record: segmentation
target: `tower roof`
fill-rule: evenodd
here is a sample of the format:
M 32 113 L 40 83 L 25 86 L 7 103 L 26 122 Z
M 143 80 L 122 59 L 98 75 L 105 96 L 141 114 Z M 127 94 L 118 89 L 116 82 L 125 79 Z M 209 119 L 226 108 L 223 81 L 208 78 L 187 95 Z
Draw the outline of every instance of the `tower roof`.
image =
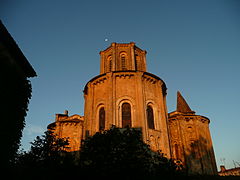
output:
M 195 112 L 191 110 L 191 109 L 184 98 L 183 97 L 179 91 L 177 93 L 177 107 L 176 111 L 178 112 L 187 113 L 193 113 Z

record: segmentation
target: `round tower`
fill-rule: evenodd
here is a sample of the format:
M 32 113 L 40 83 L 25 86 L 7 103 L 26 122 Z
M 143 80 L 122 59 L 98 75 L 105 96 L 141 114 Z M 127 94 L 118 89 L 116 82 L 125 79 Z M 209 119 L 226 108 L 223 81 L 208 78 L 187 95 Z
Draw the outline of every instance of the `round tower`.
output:
M 51 130 L 57 138 L 67 138 L 69 144 L 65 150 L 69 152 L 75 152 L 79 151 L 80 146 L 83 138 L 83 127 L 84 117 L 76 114 L 71 116 L 68 115 L 68 111 L 66 109 L 64 113 L 65 114 L 56 114 L 55 122 L 52 123 L 47 126 L 47 128 L 50 132 Z
M 153 150 L 160 150 L 168 157 L 170 157 L 170 153 L 168 133 L 166 100 L 166 86 L 163 80 L 153 74 L 146 72 L 146 51 L 140 49 L 133 43 L 125 44 L 113 43 L 105 50 L 100 52 L 101 59 L 100 68 L 100 75 L 93 78 L 87 83 L 84 89 L 85 106 L 84 115 L 84 126 L 86 135 L 93 135 L 99 131 L 108 129 L 113 125 L 123 128 L 128 126 L 132 128 L 139 128 L 142 130 L 143 140 L 149 144 Z
M 217 170 L 215 158 L 209 127 L 210 120 L 206 117 L 200 115 L 196 115 L 194 111 L 192 111 L 185 100 L 179 92 L 177 94 L 177 107 L 176 111 L 170 113 L 168 118 L 169 122 L 170 138 L 172 153 L 171 157 L 177 161 L 181 161 L 189 174 L 198 174 L 213 175 L 217 175 Z

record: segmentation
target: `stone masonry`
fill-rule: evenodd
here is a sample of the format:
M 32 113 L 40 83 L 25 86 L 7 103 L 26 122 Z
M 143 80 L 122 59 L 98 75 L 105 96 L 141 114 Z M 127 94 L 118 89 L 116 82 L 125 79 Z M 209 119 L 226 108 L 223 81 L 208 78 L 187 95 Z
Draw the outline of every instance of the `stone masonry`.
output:
M 91 136 L 100 131 L 109 129 L 113 125 L 121 128 L 128 127 L 142 129 L 143 140 L 148 143 L 153 151 L 162 151 L 166 157 L 172 158 L 181 163 L 187 170 L 189 174 L 204 174 L 213 175 L 217 174 L 216 164 L 209 127 L 210 120 L 206 117 L 197 115 L 190 108 L 179 92 L 177 98 L 177 110 L 168 114 L 167 109 L 166 100 L 167 90 L 165 82 L 157 76 L 147 72 L 146 55 L 146 51 L 142 50 L 135 45 L 136 44 L 132 42 L 127 44 L 113 43 L 105 50 L 100 52 L 100 74 L 91 79 L 85 86 L 84 91 L 85 106 L 84 107 L 84 116 L 74 115 L 69 117 L 67 111 L 63 114 L 56 114 L 56 121 L 48 126 L 58 137 L 69 137 L 69 151 L 78 151 L 81 147 L 81 141 L 87 136 Z

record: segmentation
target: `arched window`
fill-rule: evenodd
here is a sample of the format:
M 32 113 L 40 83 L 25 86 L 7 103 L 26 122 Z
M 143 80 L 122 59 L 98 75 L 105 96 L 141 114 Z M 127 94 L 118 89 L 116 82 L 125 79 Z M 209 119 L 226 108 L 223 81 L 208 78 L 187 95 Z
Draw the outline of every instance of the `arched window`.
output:
M 197 157 L 197 142 L 191 141 L 190 145 L 191 153 L 192 157 L 195 158 Z
M 147 107 L 147 118 L 148 128 L 151 129 L 155 129 L 154 122 L 154 116 L 152 107 L 149 105 Z
M 175 155 L 176 159 L 180 159 L 180 155 L 179 146 L 180 145 L 176 144 L 174 146 L 175 151 Z
M 122 106 L 122 126 L 123 128 L 127 127 L 131 127 L 131 105 L 128 103 L 123 103 Z
M 107 60 L 107 67 L 108 65 L 107 71 L 110 72 L 112 71 L 112 56 L 109 56 Z
M 126 54 L 125 53 L 121 53 L 120 57 L 121 61 L 121 66 L 122 70 L 126 70 Z
M 137 55 L 135 55 L 135 68 L 138 72 L 139 71 L 141 70 L 140 63 L 140 57 Z
M 113 71 L 112 70 L 112 59 L 110 59 L 109 62 L 109 72 Z
M 99 131 L 106 129 L 105 128 L 105 111 L 104 107 L 101 107 L 99 110 Z

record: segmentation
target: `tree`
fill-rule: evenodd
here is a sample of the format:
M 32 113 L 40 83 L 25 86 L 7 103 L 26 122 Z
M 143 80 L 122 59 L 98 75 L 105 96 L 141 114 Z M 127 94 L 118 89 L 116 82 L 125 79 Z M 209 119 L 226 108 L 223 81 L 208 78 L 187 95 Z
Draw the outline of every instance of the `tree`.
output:
M 16 160 L 16 166 L 20 175 L 20 177 L 25 178 L 25 177 L 36 178 L 36 175 L 41 177 L 43 179 L 50 179 L 57 178 L 55 179 L 70 178 L 81 178 L 85 177 L 90 178 L 103 178 L 107 179 L 109 178 L 120 179 L 137 178 L 144 179 L 155 178 L 174 175 L 176 167 L 172 161 L 164 157 L 161 152 L 152 152 L 148 145 L 143 142 L 141 130 L 132 128 L 117 128 L 113 126 L 110 130 L 102 131 L 97 133 L 93 136 L 85 139 L 81 147 L 80 154 L 80 158 L 76 161 L 75 156 L 72 154 L 67 152 L 68 143 L 66 139 L 58 138 L 50 131 L 45 132 L 41 137 L 37 136 L 32 145 L 29 152 L 21 152 Z
M 1 114 L 2 124 L 1 123 L 0 133 L 1 137 L 5 137 L 2 140 L 3 147 L 0 148 L 1 156 L 1 160 L 2 158 L 1 164 L 5 166 L 9 166 L 16 154 L 19 147 L 22 135 L 22 131 L 25 125 L 25 117 L 28 110 L 28 105 L 32 90 L 30 81 L 26 79 L 19 77 L 14 70 L 6 68 L 6 66 L 1 66 L 1 71 L 0 73 L 1 79 L 1 83 L 0 98 L 2 102 L 1 111 L 0 109 Z M 2 69 L 5 68 L 5 70 Z
M 33 143 L 32 141 L 31 143 L 31 147 L 29 151 L 27 152 L 20 152 L 16 160 L 16 165 L 20 167 L 30 168 L 39 167 L 43 167 L 47 168 L 51 167 L 64 166 L 64 161 L 66 158 L 66 151 L 68 144 L 68 143 L 67 139 L 62 138 L 58 138 L 50 131 L 46 131 L 44 135 L 41 136 L 37 136 Z
M 1 142 L 2 145 L 0 149 L 0 153 L 1 157 L 0 166 L 3 167 L 10 167 L 11 163 L 14 159 L 19 148 L 20 142 L 22 135 L 22 131 L 25 125 L 25 119 L 28 109 L 28 104 L 31 97 L 32 89 L 31 84 L 28 78 L 36 76 L 36 72 L 35 72 L 22 52 L 1 21 L 0 22 L 0 80 L 1 84 L 0 91 L 1 106 L 0 111 L 1 116 L 0 137 L 2 137 Z
M 93 174 L 100 177 L 116 177 L 123 176 L 124 178 L 139 177 L 147 177 L 151 176 L 171 174 L 175 173 L 175 167 L 174 163 L 170 160 L 164 157 L 162 153 L 158 152 L 154 152 L 150 150 L 149 146 L 143 142 L 142 138 L 142 134 L 140 129 L 128 128 L 121 129 L 114 126 L 109 130 L 98 132 L 93 136 L 86 139 L 83 143 L 80 154 L 80 165 L 84 172 L 88 174 Z

